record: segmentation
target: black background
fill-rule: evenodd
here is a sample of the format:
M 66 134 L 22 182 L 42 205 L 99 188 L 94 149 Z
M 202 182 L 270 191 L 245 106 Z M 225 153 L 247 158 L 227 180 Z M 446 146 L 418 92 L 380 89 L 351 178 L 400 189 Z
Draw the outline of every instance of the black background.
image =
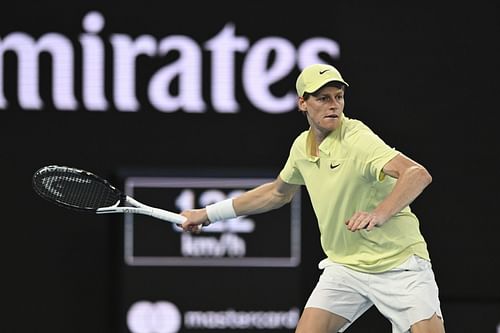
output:
M 499 11 L 495 2 L 453 3 L 407 3 L 309 2 L 297 6 L 287 2 L 217 1 L 198 3 L 176 2 L 38 2 L 16 1 L 0 11 L 0 39 L 13 31 L 23 31 L 36 38 L 48 32 L 61 32 L 76 43 L 82 31 L 81 19 L 89 10 L 100 10 L 107 22 L 102 34 L 123 33 L 133 36 L 148 34 L 160 37 L 172 34 L 188 35 L 202 43 L 215 35 L 228 22 L 234 22 L 238 34 L 248 36 L 252 42 L 270 35 L 285 37 L 296 44 L 312 36 L 323 36 L 336 40 L 342 49 L 340 59 L 331 62 L 339 68 L 350 86 L 346 96 L 346 115 L 361 119 L 390 144 L 427 167 L 433 176 L 434 182 L 411 206 L 421 219 L 421 229 L 427 241 L 441 293 L 442 309 L 449 332 L 493 332 L 500 319 L 499 259 L 498 172 L 495 166 L 498 149 L 497 121 L 499 84 Z M 3 226 L 1 245 L 3 250 L 2 291 L 6 332 L 50 331 L 55 332 L 111 332 L 115 331 L 120 259 L 116 226 L 107 219 L 79 215 L 51 206 L 37 197 L 31 188 L 31 174 L 45 164 L 66 164 L 90 170 L 112 179 L 122 168 L 265 168 L 279 171 L 294 137 L 307 126 L 304 119 L 297 111 L 274 115 L 257 110 L 240 95 L 243 111 L 236 114 L 218 114 L 211 109 L 202 114 L 162 113 L 150 108 L 145 101 L 137 114 L 120 112 L 56 111 L 51 105 L 50 70 L 41 73 L 41 92 L 47 107 L 43 111 L 21 110 L 16 100 L 16 60 L 10 55 L 4 55 L 4 89 L 11 106 L 0 112 L 0 125 L 3 184 L 2 188 Z M 304 212 L 302 257 L 299 294 L 303 304 L 317 278 L 316 263 L 322 258 L 314 216 Z M 352 332 L 390 331 L 389 325 L 374 310 L 353 326 Z M 42 68 L 51 68 L 49 59 L 41 55 Z M 145 97 L 145 87 L 138 84 L 138 96 Z M 298 68 L 287 84 L 293 89 Z M 305 201 L 304 210 L 311 209 Z

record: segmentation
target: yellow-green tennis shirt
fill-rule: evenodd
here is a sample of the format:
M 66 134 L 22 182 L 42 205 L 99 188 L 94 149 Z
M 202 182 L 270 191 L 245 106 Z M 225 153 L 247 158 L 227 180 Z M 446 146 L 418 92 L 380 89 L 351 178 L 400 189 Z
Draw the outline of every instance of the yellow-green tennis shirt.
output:
M 364 124 L 360 121 L 343 116 L 341 126 L 322 141 L 319 147 L 319 156 L 311 155 L 311 146 L 312 134 L 309 130 L 302 133 L 296 138 L 291 148 L 288 160 L 280 173 L 281 179 L 287 183 L 305 185 L 308 191 L 317 219 L 321 236 L 321 245 L 326 255 L 333 261 L 360 271 L 374 273 L 386 271 L 397 266 L 414 254 L 429 260 L 427 245 L 419 229 L 419 221 L 410 208 L 406 207 L 381 226 L 368 231 L 364 230 L 352 232 L 346 228 L 345 222 L 357 211 L 372 211 L 391 191 L 397 179 L 384 175 L 383 170 L 384 165 L 400 153 L 395 149 L 390 147 Z

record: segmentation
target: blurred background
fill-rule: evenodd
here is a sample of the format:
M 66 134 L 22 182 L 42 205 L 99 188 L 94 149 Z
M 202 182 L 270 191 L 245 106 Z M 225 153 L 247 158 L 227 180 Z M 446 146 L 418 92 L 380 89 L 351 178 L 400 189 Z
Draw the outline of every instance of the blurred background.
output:
M 275 212 L 233 221 L 247 229 L 225 221 L 222 228 L 186 238 L 166 223 L 144 217 L 87 215 L 63 209 L 38 198 L 31 187 L 31 176 L 38 168 L 50 164 L 68 165 L 92 171 L 145 202 L 176 211 L 230 196 L 277 175 L 287 157 L 293 139 L 308 126 L 295 107 L 295 79 L 303 66 L 320 61 L 336 66 L 350 85 L 346 95 L 346 115 L 362 120 L 391 145 L 427 167 L 435 180 L 411 206 L 419 217 L 441 293 L 442 309 L 448 332 L 497 332 L 500 321 L 498 188 L 500 179 L 494 165 L 499 147 L 497 123 L 499 85 L 499 7 L 492 1 L 459 4 L 378 2 L 374 3 L 310 1 L 299 5 L 275 1 L 148 2 L 130 1 L 20 1 L 2 7 L 0 14 L 0 129 L 3 183 L 1 243 L 4 263 L 2 273 L 3 332 L 173 333 L 178 332 L 292 332 L 299 314 L 319 275 L 317 264 L 322 258 L 316 221 L 305 190 L 294 203 Z M 348 332 L 390 332 L 390 324 L 373 308 L 353 325 Z

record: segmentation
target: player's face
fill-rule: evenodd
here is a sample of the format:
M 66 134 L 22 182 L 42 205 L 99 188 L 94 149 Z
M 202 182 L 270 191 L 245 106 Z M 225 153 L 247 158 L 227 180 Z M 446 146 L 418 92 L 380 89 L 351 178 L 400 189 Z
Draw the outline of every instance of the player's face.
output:
M 306 112 L 309 123 L 313 130 L 318 134 L 326 136 L 331 132 L 340 127 L 341 118 L 344 108 L 344 90 L 337 87 L 328 86 L 321 89 L 313 95 L 311 95 L 306 101 L 303 97 L 299 98 L 299 109 Z

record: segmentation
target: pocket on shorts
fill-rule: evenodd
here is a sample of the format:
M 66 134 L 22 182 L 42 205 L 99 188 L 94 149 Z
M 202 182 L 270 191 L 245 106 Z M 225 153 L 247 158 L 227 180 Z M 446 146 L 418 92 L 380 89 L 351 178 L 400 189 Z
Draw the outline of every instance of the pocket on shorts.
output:
M 325 258 L 318 263 L 318 267 L 320 270 L 324 270 L 325 268 L 334 264 L 329 258 Z

